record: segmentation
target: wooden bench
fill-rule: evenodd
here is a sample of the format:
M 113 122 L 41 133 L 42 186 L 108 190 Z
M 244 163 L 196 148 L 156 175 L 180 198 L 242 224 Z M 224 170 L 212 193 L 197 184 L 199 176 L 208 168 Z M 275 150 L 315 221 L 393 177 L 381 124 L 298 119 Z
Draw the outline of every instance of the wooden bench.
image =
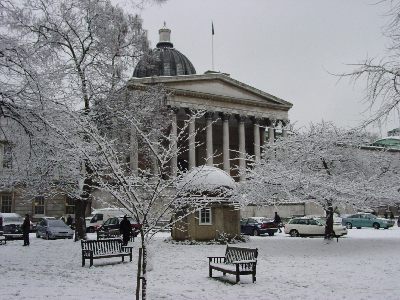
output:
M 240 282 L 240 275 L 252 275 L 253 284 L 256 280 L 256 268 L 258 252 L 258 249 L 243 248 L 227 246 L 226 251 L 224 257 L 208 257 L 209 261 L 209 277 L 212 277 L 212 270 L 222 271 L 224 276 L 227 273 L 236 275 L 236 283 Z
M 119 229 L 118 231 L 97 231 L 97 240 L 105 239 L 116 238 L 122 238 L 122 234 L 119 233 Z M 133 232 L 132 233 L 130 239 L 131 242 L 134 242 L 135 236 Z
M 0 231 L 0 246 L 2 244 L 6 244 L 6 238 L 3 234 L 3 231 Z
M 121 239 L 104 239 L 102 240 L 81 240 L 82 254 L 82 267 L 85 266 L 85 260 L 89 258 L 91 267 L 93 264 L 93 260 L 96 259 L 116 257 L 122 257 L 122 263 L 125 256 L 129 256 L 132 262 L 132 248 L 134 247 L 123 246 L 123 243 Z

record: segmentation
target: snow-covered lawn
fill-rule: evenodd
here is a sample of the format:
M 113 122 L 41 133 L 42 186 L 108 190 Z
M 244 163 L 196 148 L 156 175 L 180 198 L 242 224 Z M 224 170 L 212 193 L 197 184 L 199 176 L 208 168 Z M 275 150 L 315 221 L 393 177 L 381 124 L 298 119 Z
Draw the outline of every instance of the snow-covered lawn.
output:
M 347 237 L 327 244 L 320 238 L 291 238 L 282 234 L 272 237 L 250 237 L 249 243 L 237 245 L 244 247 L 256 247 L 260 250 L 257 268 L 257 283 L 251 284 L 251 276 L 243 276 L 240 284 L 234 286 L 234 276 L 228 275 L 222 280 L 209 279 L 208 274 L 208 263 L 207 256 L 219 256 L 224 254 L 225 245 L 176 245 L 163 242 L 166 234 L 158 236 L 152 246 L 151 259 L 152 269 L 149 275 L 149 299 L 230 299 L 320 299 L 399 299 L 400 273 L 399 253 L 400 247 L 400 229 L 396 227 L 388 230 L 351 229 Z M 70 240 L 53 240 L 49 241 L 35 238 L 33 233 L 30 247 L 22 247 L 22 241 L 11 241 L 0 247 L 0 299 L 134 299 L 137 261 L 120 263 L 120 259 L 103 259 L 95 261 L 94 267 L 81 267 L 81 245 Z M 215 271 L 216 276 L 223 275 Z

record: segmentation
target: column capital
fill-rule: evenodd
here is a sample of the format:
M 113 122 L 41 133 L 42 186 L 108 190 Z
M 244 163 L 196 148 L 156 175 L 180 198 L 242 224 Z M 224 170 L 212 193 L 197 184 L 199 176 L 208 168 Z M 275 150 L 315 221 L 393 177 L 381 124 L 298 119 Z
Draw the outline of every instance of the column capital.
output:
M 290 123 L 290 120 L 288 119 L 285 119 L 281 120 L 281 122 L 283 127 L 287 127 Z
M 180 109 L 179 107 L 171 107 L 170 105 L 169 110 L 172 112 L 170 113 L 179 114 L 177 113 L 181 110 Z
M 214 114 L 215 113 L 211 111 L 207 111 L 205 114 L 206 121 L 207 120 L 213 120 Z
M 219 115 L 223 121 L 229 121 L 230 117 L 231 119 L 231 114 L 223 112 L 222 112 L 220 113 L 219 114 Z
M 184 108 L 184 110 L 186 114 L 191 116 L 192 115 L 196 114 L 197 110 L 196 109 Z
M 267 122 L 267 126 L 271 127 L 275 127 L 277 123 L 277 120 L 274 118 L 269 118 Z
M 238 122 L 243 123 L 245 122 L 248 117 L 244 115 L 237 115 L 235 116 L 238 121 Z
M 249 118 L 252 120 L 253 124 L 260 125 L 262 121 L 262 118 L 253 116 Z

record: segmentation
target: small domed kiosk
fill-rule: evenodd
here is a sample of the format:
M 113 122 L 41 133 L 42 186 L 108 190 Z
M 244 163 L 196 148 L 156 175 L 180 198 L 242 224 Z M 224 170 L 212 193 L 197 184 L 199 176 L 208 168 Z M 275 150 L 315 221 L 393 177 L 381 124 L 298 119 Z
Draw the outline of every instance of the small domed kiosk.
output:
M 172 227 L 171 235 L 174 240 L 190 240 L 205 241 L 218 239 L 222 236 L 229 239 L 240 236 L 240 211 L 238 205 L 230 199 L 236 188 L 236 184 L 232 177 L 222 170 L 215 167 L 207 166 L 200 166 L 193 169 L 184 176 L 177 186 L 178 192 L 178 201 L 180 208 L 173 217 L 174 223 Z

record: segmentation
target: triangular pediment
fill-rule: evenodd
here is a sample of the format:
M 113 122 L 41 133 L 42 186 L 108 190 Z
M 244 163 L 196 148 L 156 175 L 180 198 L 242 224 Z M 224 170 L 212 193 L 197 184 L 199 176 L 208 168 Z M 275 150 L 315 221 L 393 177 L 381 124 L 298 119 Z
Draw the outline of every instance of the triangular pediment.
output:
M 155 77 L 151 78 L 152 83 L 163 83 L 168 89 L 183 93 L 186 92 L 202 95 L 202 97 L 209 97 L 211 98 L 215 96 L 219 97 L 230 98 L 233 100 L 237 100 L 262 103 L 268 105 L 276 105 L 289 108 L 293 105 L 290 103 L 272 95 L 241 82 L 233 79 L 228 75 L 220 73 L 212 73 L 210 74 L 183 76 L 165 77 Z M 146 83 L 146 78 L 141 78 L 142 83 Z

